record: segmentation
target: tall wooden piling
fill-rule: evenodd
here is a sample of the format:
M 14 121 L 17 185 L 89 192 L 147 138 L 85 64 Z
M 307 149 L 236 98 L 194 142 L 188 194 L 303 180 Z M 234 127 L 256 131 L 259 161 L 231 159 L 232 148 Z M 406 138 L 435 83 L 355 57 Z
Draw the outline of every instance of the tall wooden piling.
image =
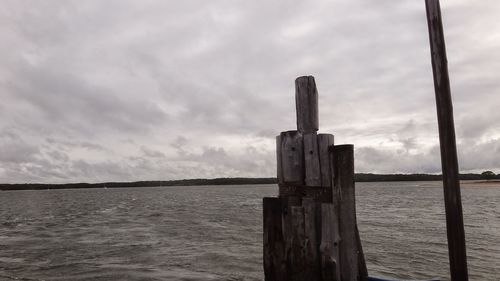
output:
M 446 51 L 440 5 L 439 0 L 425 0 L 429 34 L 437 111 L 439 132 L 445 203 L 448 244 L 450 265 L 451 281 L 464 281 L 468 280 L 468 274 L 466 252 L 465 237 L 462 208 L 460 186 L 458 175 L 459 174 L 457 154 L 450 84 L 448 71 Z
M 304 133 L 312 133 L 318 131 L 319 127 L 318 102 L 318 94 L 316 84 L 313 76 L 303 76 L 297 78 L 295 82 L 295 87 L 296 91 L 295 95 L 296 103 L 297 125 L 298 130 Z
M 331 156 L 335 173 L 333 187 L 333 192 L 335 196 L 334 202 L 338 202 L 338 210 L 339 222 L 342 227 L 340 230 L 340 236 L 343 237 L 340 249 L 341 257 L 341 271 L 342 273 L 341 280 L 350 280 L 354 281 L 360 279 L 360 270 L 366 271 L 366 269 L 361 269 L 358 260 L 362 252 L 361 248 L 361 243 L 357 240 L 359 236 L 356 219 L 355 196 L 354 171 L 354 149 L 353 145 L 337 145 L 333 147 Z
M 353 145 L 334 146 L 334 136 L 329 134 L 318 134 L 318 94 L 315 81 L 312 76 L 303 76 L 295 80 L 295 94 L 297 114 L 297 130 L 283 132 L 276 138 L 277 146 L 277 171 L 279 187 L 279 198 L 264 198 L 264 269 L 266 281 L 350 281 L 367 280 L 366 267 L 356 222 L 353 149 Z

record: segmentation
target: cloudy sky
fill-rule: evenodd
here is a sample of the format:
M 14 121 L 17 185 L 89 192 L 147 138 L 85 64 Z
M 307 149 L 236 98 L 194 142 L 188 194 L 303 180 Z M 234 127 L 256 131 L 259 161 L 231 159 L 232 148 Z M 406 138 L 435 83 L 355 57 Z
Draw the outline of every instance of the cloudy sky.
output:
M 355 143 L 356 171 L 381 173 L 440 172 L 437 129 L 424 0 L 277 1 L 199 0 L 174 1 L 152 0 L 131 1 L 119 0 L 56 1 L 0 0 L 0 182 L 88 182 L 248 176 L 275 176 L 275 137 L 279 132 L 295 128 L 294 79 L 302 75 L 314 75 L 318 86 L 320 107 L 320 132 L 333 133 L 337 143 Z M 460 167 L 463 172 L 489 169 L 500 173 L 500 1 L 442 0 L 458 143 Z

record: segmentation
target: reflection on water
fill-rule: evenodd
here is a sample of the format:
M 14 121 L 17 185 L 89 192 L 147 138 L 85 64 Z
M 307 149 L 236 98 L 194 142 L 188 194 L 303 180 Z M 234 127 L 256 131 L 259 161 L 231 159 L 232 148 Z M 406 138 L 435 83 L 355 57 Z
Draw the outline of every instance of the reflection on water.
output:
M 0 280 L 263 280 L 262 265 L 262 197 L 276 195 L 277 187 L 271 185 L 251 186 L 159 187 L 153 188 L 57 190 L 0 192 Z M 369 269 L 371 275 L 405 278 L 443 277 L 447 275 L 447 253 L 442 190 L 439 183 L 361 183 L 357 184 L 357 200 L 358 222 Z M 485 187 L 464 187 L 463 191 L 465 219 L 471 280 L 496 280 L 500 273 L 500 206 L 500 189 Z

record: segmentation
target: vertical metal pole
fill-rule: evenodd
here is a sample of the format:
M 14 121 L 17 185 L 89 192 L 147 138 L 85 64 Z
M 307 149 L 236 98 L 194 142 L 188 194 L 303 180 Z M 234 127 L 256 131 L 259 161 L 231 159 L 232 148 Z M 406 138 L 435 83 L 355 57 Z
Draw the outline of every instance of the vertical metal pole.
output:
M 460 188 L 458 173 L 458 165 L 454 124 L 451 95 L 446 52 L 440 6 L 439 0 L 425 0 L 429 33 L 432 62 L 439 130 L 444 193 L 445 201 L 447 231 L 451 279 L 453 281 L 468 281 L 465 239 Z

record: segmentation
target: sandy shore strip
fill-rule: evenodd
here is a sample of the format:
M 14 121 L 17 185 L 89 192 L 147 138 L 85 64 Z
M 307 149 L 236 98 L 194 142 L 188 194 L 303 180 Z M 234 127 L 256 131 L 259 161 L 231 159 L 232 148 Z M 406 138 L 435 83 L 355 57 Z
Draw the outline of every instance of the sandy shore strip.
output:
M 461 186 L 466 187 L 485 187 L 500 188 L 500 180 L 495 180 L 497 179 L 493 180 L 471 180 L 461 181 Z

